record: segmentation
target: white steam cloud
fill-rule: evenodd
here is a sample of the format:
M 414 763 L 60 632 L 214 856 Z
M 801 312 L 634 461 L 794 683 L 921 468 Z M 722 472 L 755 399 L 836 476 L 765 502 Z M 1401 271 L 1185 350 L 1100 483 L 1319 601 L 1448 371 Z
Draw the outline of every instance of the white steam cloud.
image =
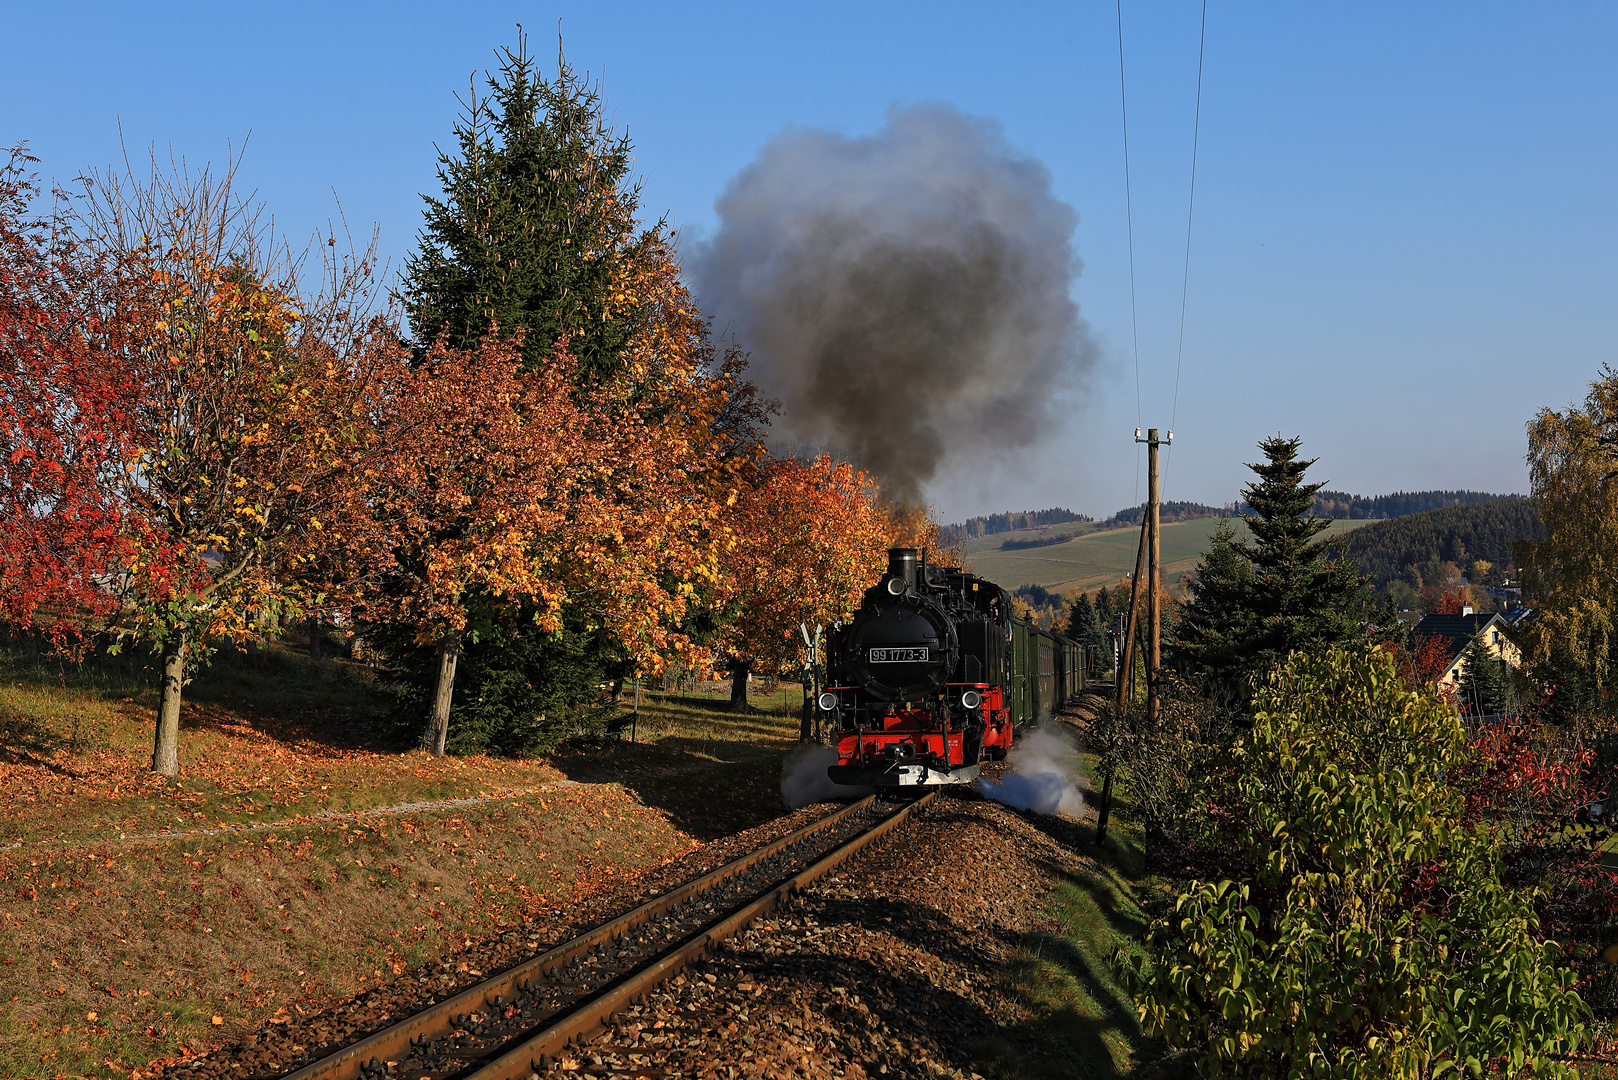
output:
M 1082 814 L 1084 803 L 1075 772 L 1077 749 L 1075 742 L 1059 727 L 1040 727 L 1022 736 L 1014 745 L 1008 758 L 1012 771 L 998 783 L 983 777 L 977 783 L 986 797 L 1016 809 L 1047 815 L 1056 814 L 1077 817 Z
M 828 448 L 873 473 L 894 500 L 913 504 L 938 473 L 966 463 L 980 473 L 986 458 L 1000 457 L 1039 439 L 1097 350 L 1069 292 L 1081 266 L 1071 246 L 1078 214 L 1053 194 L 1047 167 L 1010 147 L 998 123 L 939 105 L 892 108 L 882 129 L 859 139 L 819 130 L 793 130 L 776 137 L 735 177 L 716 205 L 721 224 L 710 242 L 699 245 L 688 262 L 703 309 L 752 356 L 749 377 L 784 406 L 774 433 L 792 445 Z
M 827 767 L 837 764 L 837 752 L 830 747 L 812 746 L 793 752 L 784 759 L 781 788 L 783 797 L 789 807 L 795 809 L 820 801 L 837 798 L 860 797 L 871 793 L 872 788 L 835 784 L 827 776 Z

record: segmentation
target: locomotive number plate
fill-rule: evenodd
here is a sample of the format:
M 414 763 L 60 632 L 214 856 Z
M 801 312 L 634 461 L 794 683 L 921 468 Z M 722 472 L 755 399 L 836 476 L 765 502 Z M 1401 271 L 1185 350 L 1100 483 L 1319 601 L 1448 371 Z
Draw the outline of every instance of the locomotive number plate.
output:
M 927 662 L 929 658 L 929 649 L 925 646 L 897 648 L 892 647 L 874 648 L 869 649 L 868 660 L 872 663 L 895 662 Z

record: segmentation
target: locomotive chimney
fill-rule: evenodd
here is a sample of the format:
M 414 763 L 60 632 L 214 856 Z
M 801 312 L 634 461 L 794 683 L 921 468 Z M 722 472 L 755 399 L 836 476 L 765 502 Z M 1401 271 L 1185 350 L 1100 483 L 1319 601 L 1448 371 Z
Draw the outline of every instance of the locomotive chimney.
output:
M 913 548 L 889 548 L 889 567 L 888 572 L 890 576 L 903 580 L 908 587 L 913 588 L 917 585 L 918 552 Z

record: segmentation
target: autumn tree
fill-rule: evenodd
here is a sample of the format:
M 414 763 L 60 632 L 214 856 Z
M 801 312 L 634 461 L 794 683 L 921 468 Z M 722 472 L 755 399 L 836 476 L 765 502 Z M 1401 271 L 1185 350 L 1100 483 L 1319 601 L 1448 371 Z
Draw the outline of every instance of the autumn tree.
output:
M 761 464 L 757 483 L 743 492 L 734 510 L 734 545 L 722 566 L 727 618 L 715 645 L 732 679 L 731 709 L 738 712 L 747 709 L 747 681 L 751 673 L 782 674 L 799 657 L 799 624 L 826 624 L 851 616 L 866 589 L 881 577 L 890 528 L 870 477 L 824 455 L 807 463 L 781 457 Z
M 403 368 L 392 330 L 365 302 L 374 289 L 369 257 L 331 262 L 320 293 L 301 298 L 294 260 L 268 243 L 254 212 L 232 192 L 232 174 L 158 172 L 148 182 L 109 174 L 92 178 L 80 206 L 86 257 L 118 275 L 106 303 L 103 354 L 128 387 L 129 438 L 125 452 L 100 477 L 117 509 L 129 555 L 118 581 L 123 608 L 118 632 L 154 646 L 162 654 L 162 680 L 152 768 L 168 776 L 177 774 L 179 709 L 189 669 L 207 657 L 218 639 L 251 637 L 263 611 L 299 610 L 321 586 L 303 571 L 364 518 L 362 477 L 377 447 L 371 422 Z
M 58 215 L 30 221 L 27 214 L 39 189 L 26 170 L 36 160 L 18 146 L 0 169 L 0 621 L 18 630 L 37 629 L 58 646 L 83 646 L 87 633 L 119 606 L 109 585 L 121 569 L 126 548 L 119 506 L 102 480 L 121 463 L 130 432 L 127 404 L 131 381 L 105 345 L 114 334 L 106 301 L 116 282 L 105 263 L 88 254 L 69 221 Z
M 926 552 L 929 562 L 941 565 L 958 565 L 965 561 L 964 551 L 958 543 L 945 542 L 942 529 L 931 509 L 921 504 L 893 500 L 884 496 L 880 501 L 886 515 L 889 546 L 914 548 Z
M 395 563 L 378 574 L 363 611 L 368 619 L 396 621 L 437 654 L 433 699 L 424 744 L 433 754 L 446 752 L 459 663 L 468 643 L 485 644 L 481 677 L 517 668 L 514 678 L 482 681 L 473 708 L 511 730 L 503 749 L 536 749 L 561 722 L 556 712 L 574 705 L 534 692 L 535 674 L 520 665 L 554 666 L 566 631 L 610 641 L 632 667 L 655 672 L 676 655 L 698 664 L 706 659 L 683 627 L 700 587 L 713 591 L 727 527 L 721 515 L 743 467 L 756 456 L 758 443 L 733 368 L 714 353 L 668 248 L 662 245 L 619 289 L 643 311 L 640 327 L 624 348 L 623 372 L 582 384 L 564 338 L 540 366 L 523 369 L 524 337 L 506 338 L 497 326 L 473 349 L 452 349 L 444 338 L 417 364 L 386 424 L 386 441 L 412 450 L 383 472 L 385 491 L 372 500 L 394 535 L 379 548 Z
M 1525 601 L 1538 609 L 1537 617 L 1522 624 L 1520 632 L 1525 664 L 1554 680 L 1573 684 L 1567 689 L 1595 701 L 1607 697 L 1618 643 L 1618 371 L 1606 367 L 1590 387 L 1585 402 L 1560 412 L 1544 408 L 1528 426 L 1530 486 L 1545 532 L 1544 540 L 1519 540 L 1512 550 L 1521 573 Z
M 539 627 L 554 627 L 567 589 L 559 571 L 568 556 L 563 530 L 578 517 L 589 473 L 580 465 L 594 457 L 586 422 L 572 400 L 566 367 L 554 362 L 532 379 L 519 378 L 517 342 L 495 338 L 472 350 L 452 349 L 442 340 L 405 377 L 378 421 L 384 440 L 404 450 L 378 463 L 369 504 L 376 531 L 359 539 L 356 562 L 382 562 L 355 607 L 365 616 L 399 621 L 413 628 L 419 641 L 433 645 L 438 661 L 435 695 L 423 741 L 430 753 L 443 755 L 460 648 L 480 602 L 488 598 L 529 602 Z
M 740 375 L 742 357 L 716 352 L 694 303 L 680 282 L 672 240 L 662 222 L 643 230 L 637 222 L 638 189 L 629 179 L 631 144 L 608 125 L 598 87 L 577 75 L 560 54 L 554 79 L 542 76 L 520 33 L 516 49 L 502 49 L 500 69 L 466 100 L 454 151 L 440 154 L 441 197 L 430 197 L 418 252 L 408 261 L 402 289 L 421 357 L 441 341 L 458 350 L 477 349 L 492 333 L 520 340 L 519 371 L 539 377 L 566 356 L 571 392 L 604 455 L 580 466 L 618 516 L 604 543 L 575 528 L 578 560 L 597 566 L 593 580 L 565 590 L 559 622 L 514 599 L 486 598 L 488 632 L 469 642 L 464 654 L 481 708 L 506 716 L 575 707 L 601 683 L 617 681 L 638 666 L 655 671 L 668 657 L 690 649 L 692 635 L 682 628 L 691 607 L 713 599 L 716 561 L 726 545 L 722 510 L 738 485 L 736 467 L 758 457 L 761 412 Z

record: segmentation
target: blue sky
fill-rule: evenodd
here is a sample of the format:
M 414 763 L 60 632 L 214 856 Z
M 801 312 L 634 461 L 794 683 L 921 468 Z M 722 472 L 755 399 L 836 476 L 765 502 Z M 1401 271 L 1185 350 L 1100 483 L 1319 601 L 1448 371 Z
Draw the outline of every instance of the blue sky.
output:
M 196 162 L 221 159 L 250 134 L 241 174 L 288 233 L 305 236 L 335 214 L 334 190 L 353 226 L 380 226 L 384 251 L 398 261 L 420 226 L 419 192 L 434 189 L 434 142 L 448 143 L 458 91 L 524 23 L 546 57 L 560 22 L 570 61 L 602 77 L 611 112 L 636 143 L 646 208 L 700 238 L 714 225 L 713 201 L 770 136 L 795 126 L 858 134 L 877 129 L 891 103 L 940 101 L 1001 122 L 1011 143 L 1049 166 L 1057 193 L 1081 215 L 1075 244 L 1086 266 L 1074 293 L 1105 351 L 1098 372 L 1074 393 L 1069 425 L 1014 473 L 951 475 L 930 493 L 943 516 L 1059 505 L 1101 515 L 1140 499 L 1134 426 L 1176 427 L 1164 497 L 1222 503 L 1234 497 L 1265 434 L 1301 435 L 1318 479 L 1363 494 L 1442 487 L 1526 492 L 1524 424 L 1540 406 L 1564 407 L 1617 355 L 1618 135 L 1618 7 L 1598 4 L 1210 4 L 1197 199 L 1180 389 L 1174 387 L 1200 3 L 1124 3 L 1140 352 L 1137 410 L 1118 98 L 1116 18 L 1113 4 L 325 4 L 99 4 L 14 6 L 7 18 L 15 48 L 0 71 L 0 143 L 27 140 L 46 174 L 64 178 L 120 158 L 119 135 L 136 154 L 155 142 Z

